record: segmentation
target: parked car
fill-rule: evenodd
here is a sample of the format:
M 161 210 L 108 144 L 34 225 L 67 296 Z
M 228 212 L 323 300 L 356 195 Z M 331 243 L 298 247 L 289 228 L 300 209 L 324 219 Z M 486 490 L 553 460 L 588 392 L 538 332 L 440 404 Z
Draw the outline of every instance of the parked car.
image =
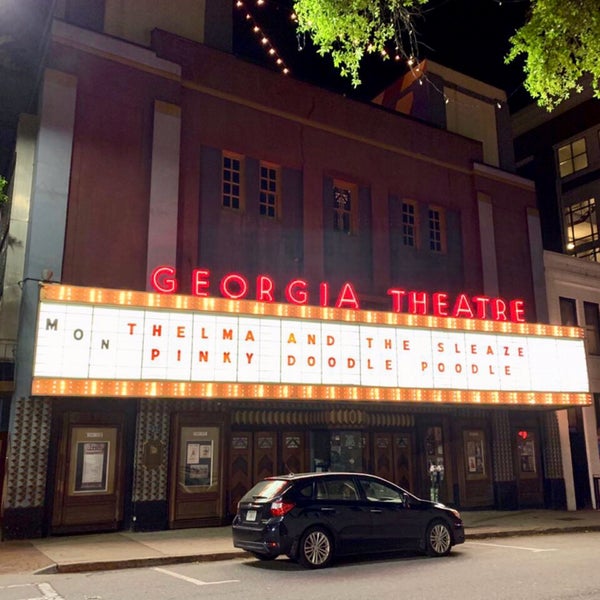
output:
M 465 538 L 463 524 L 459 512 L 442 504 L 420 499 L 393 483 L 372 475 L 357 473 L 334 473 L 329 472 L 287 475 L 267 478 L 259 482 L 240 500 L 232 528 L 234 546 L 245 550 L 262 560 L 271 560 L 280 555 L 286 555 L 307 568 L 320 568 L 328 566 L 336 555 L 379 552 L 403 549 L 420 551 L 432 556 L 443 556 L 449 553 L 453 545 L 463 543 Z

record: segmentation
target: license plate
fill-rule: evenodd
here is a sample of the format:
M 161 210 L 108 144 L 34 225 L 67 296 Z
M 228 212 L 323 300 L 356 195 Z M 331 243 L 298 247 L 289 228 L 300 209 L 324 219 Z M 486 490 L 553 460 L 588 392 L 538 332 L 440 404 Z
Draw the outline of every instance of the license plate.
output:
M 248 510 L 246 514 L 246 520 L 249 521 L 256 521 L 257 513 L 257 511 L 255 510 Z

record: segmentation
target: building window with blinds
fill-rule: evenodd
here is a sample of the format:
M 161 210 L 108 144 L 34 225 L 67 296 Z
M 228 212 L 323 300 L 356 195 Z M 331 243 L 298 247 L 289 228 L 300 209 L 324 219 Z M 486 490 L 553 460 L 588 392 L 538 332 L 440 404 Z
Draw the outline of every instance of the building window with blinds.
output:
M 581 138 L 558 148 L 557 154 L 560 176 L 565 177 L 577 171 L 587 168 L 588 164 L 588 159 L 587 155 L 586 142 L 585 138 Z
M 597 261 L 600 253 L 600 246 L 597 221 L 595 198 L 588 198 L 586 200 L 569 205 L 564 208 L 564 224 L 566 243 L 566 249 L 568 253 L 577 257 Z

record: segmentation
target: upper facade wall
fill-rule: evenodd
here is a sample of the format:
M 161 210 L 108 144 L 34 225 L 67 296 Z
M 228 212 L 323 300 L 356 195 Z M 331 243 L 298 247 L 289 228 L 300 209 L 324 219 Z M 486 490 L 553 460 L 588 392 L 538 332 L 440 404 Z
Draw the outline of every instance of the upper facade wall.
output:
M 190 273 L 197 265 L 221 272 L 270 273 L 277 277 L 302 276 L 310 280 L 352 281 L 377 304 L 389 286 L 484 293 L 477 188 L 488 176 L 474 176 L 473 165 L 483 160 L 482 144 L 374 106 L 355 102 L 244 62 L 230 55 L 164 32 L 155 32 L 153 42 L 156 57 L 149 51 L 142 57 L 122 42 L 65 25 L 54 35 L 49 66 L 72 75 L 77 79 L 76 108 L 63 271 L 64 283 L 138 289 L 146 289 L 149 249 L 156 239 L 149 228 L 153 154 L 156 150 L 156 102 L 173 106 L 181 126 L 178 166 L 176 252 L 182 292 L 190 292 Z M 251 209 L 255 196 L 238 214 L 223 210 L 221 202 L 221 155 L 225 151 L 245 158 L 245 186 L 255 189 L 261 160 L 282 169 L 282 211 L 279 218 L 266 224 Z M 399 211 L 406 200 L 416 204 L 420 231 L 426 233 L 430 208 L 443 211 L 446 240 L 443 252 L 431 252 L 425 240 L 409 252 L 397 244 Z M 517 236 L 519 249 L 527 245 L 526 208 L 536 206 L 533 191 L 525 193 L 509 181 L 494 182 L 492 192 L 494 221 L 501 222 L 506 211 L 523 225 L 511 228 L 511 244 Z M 331 235 L 331 191 L 338 180 L 356 186 L 357 220 L 351 236 Z M 531 266 L 520 254 L 510 271 L 517 281 L 531 281 Z M 507 278 L 501 276 L 499 293 L 513 292 Z M 532 296 L 527 285 L 520 297 Z

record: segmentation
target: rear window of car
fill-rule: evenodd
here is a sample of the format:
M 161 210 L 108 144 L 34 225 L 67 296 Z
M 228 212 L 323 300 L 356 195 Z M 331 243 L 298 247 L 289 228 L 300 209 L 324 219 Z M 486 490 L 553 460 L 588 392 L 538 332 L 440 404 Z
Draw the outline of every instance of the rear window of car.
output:
M 279 495 L 289 484 L 286 480 L 264 480 L 258 483 L 245 494 L 242 499 L 242 502 L 249 502 L 254 500 L 271 499 Z

